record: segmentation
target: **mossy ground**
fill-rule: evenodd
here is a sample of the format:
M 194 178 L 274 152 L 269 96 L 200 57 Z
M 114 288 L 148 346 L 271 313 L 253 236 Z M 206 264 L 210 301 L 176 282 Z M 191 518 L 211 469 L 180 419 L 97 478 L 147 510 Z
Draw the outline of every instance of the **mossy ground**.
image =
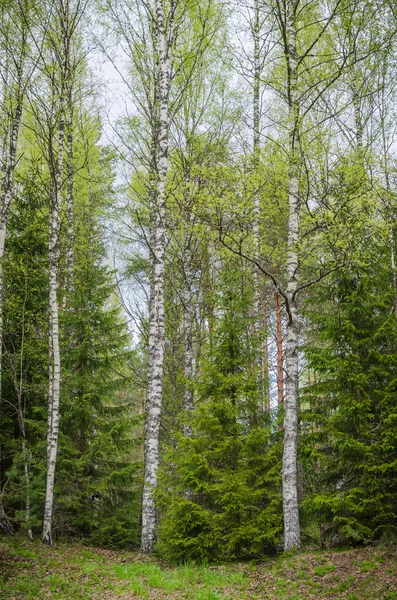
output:
M 331 598 L 335 600 L 397 600 L 397 550 L 395 546 L 378 546 L 352 550 L 302 553 L 291 556 L 281 556 L 256 565 L 251 563 L 219 566 L 185 565 L 170 567 L 157 560 L 136 552 L 112 551 L 89 547 L 74 543 L 58 543 L 51 549 L 42 546 L 39 540 L 32 544 L 18 537 L 0 540 L 0 599 L 15 600 L 47 599 L 62 600 L 71 599 L 126 600 L 142 598 L 154 599 L 205 600 L 241 600 L 245 599 L 262 600 L 298 600 Z

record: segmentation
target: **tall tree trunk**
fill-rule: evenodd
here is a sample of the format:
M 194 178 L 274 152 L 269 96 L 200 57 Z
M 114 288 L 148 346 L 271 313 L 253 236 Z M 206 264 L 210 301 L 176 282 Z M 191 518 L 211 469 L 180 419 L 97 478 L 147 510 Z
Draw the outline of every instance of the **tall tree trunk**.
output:
M 363 125 L 361 109 L 360 95 L 359 90 L 355 82 L 353 82 L 352 86 L 352 96 L 354 112 L 355 127 L 356 141 L 356 149 L 360 152 L 362 152 L 363 148 L 364 126 Z
M 2 363 L 3 339 L 3 290 L 4 286 L 3 279 L 3 261 L 9 211 L 12 199 L 13 193 L 17 151 L 23 108 L 26 81 L 25 80 L 25 63 L 27 50 L 28 20 L 28 14 L 29 8 L 25 5 L 19 7 L 20 12 L 18 16 L 20 20 L 21 32 L 19 57 L 10 57 L 7 51 L 5 59 L 16 66 L 16 85 L 14 93 L 15 94 L 11 101 L 16 103 L 10 122 L 10 129 L 6 131 L 3 144 L 3 157 L 4 163 L 2 166 L 4 170 L 1 191 L 0 222 L 0 400 L 1 398 Z M 4 103 L 6 105 L 8 93 L 12 94 L 13 87 L 12 82 L 5 80 Z M 9 142 L 6 140 L 9 134 Z
M 66 255 L 67 277 L 67 291 L 72 294 L 74 287 L 74 245 L 75 241 L 74 226 L 74 180 L 73 157 L 73 120 L 72 87 L 70 70 L 69 68 L 68 80 L 68 105 L 67 110 L 68 114 L 67 129 L 67 207 L 67 246 Z
M 159 463 L 159 443 L 163 388 L 164 347 L 165 343 L 164 285 L 166 218 L 166 182 L 168 166 L 169 94 L 170 78 L 170 40 L 172 36 L 173 12 L 170 7 L 170 20 L 167 33 L 166 28 L 163 0 L 156 0 L 155 7 L 156 48 L 159 59 L 158 82 L 159 110 L 157 169 L 156 193 L 152 195 L 156 205 L 151 207 L 153 230 L 152 234 L 150 298 L 149 307 L 149 355 L 146 408 L 147 414 L 145 433 L 144 462 L 144 481 L 142 505 L 142 526 L 141 549 L 149 553 L 153 550 L 155 541 L 156 511 L 154 495 L 157 485 L 157 475 Z
M 259 0 L 254 0 L 254 25 L 253 29 L 254 45 L 254 70 L 253 93 L 253 157 L 255 181 L 253 223 L 254 251 L 254 258 L 257 263 L 260 256 L 260 197 L 257 188 L 257 183 L 256 179 L 258 172 L 259 164 L 260 142 L 260 42 L 259 38 L 260 32 L 260 21 Z M 258 266 L 254 264 L 253 274 L 254 284 L 254 322 L 256 334 L 260 331 L 261 325 L 261 318 L 260 320 L 261 307 L 260 272 Z
M 31 527 L 29 526 L 30 516 L 30 479 L 26 440 L 25 417 L 26 407 L 22 401 L 23 395 L 23 378 L 24 372 L 23 368 L 25 337 L 25 320 L 26 304 L 28 295 L 27 262 L 25 268 L 25 291 L 21 322 L 22 328 L 21 345 L 19 365 L 19 379 L 15 368 L 14 373 L 14 386 L 17 397 L 17 417 L 21 438 L 21 447 L 24 464 L 25 488 L 25 522 L 28 526 L 27 532 L 30 540 L 33 541 L 33 535 Z
M 288 92 L 289 112 L 288 116 L 289 140 L 289 212 L 288 235 L 287 272 L 287 289 L 288 313 L 285 357 L 286 379 L 284 404 L 285 408 L 284 435 L 284 446 L 282 466 L 284 528 L 284 550 L 288 551 L 300 545 L 300 531 L 297 478 L 298 405 L 298 345 L 299 341 L 298 322 L 298 308 L 296 295 L 297 289 L 297 274 L 299 263 L 298 251 L 299 229 L 299 156 L 297 139 L 299 122 L 298 65 L 297 54 L 296 13 L 298 5 L 298 0 L 289 0 L 287 4 L 286 23 L 286 45 L 288 76 Z
M 264 293 L 264 289 L 262 292 L 261 312 L 262 332 L 263 332 L 262 339 L 262 372 L 263 382 L 264 404 L 264 411 L 270 411 L 270 400 L 269 377 L 269 355 L 268 348 L 267 325 L 267 316 L 266 303 Z
M 21 59 L 18 71 L 18 82 L 17 101 L 14 113 L 11 122 L 10 141 L 8 146 L 4 140 L 4 157 L 5 169 L 2 183 L 0 217 L 0 401 L 1 399 L 1 394 L 3 351 L 3 314 L 4 294 L 3 263 L 7 226 L 10 207 L 13 193 L 17 148 L 23 109 L 23 91 L 22 87 L 23 67 L 25 48 L 22 48 Z M 13 535 L 12 527 L 9 522 L 2 503 L 2 495 L 0 490 L 0 531 L 6 535 Z
M 189 383 L 192 379 L 193 375 L 193 361 L 194 357 L 193 346 L 193 322 L 192 287 L 192 280 L 191 271 L 188 265 L 185 268 L 183 298 L 183 329 L 184 351 L 184 375 L 185 381 L 182 401 L 185 414 L 185 418 L 193 409 L 193 392 L 189 387 Z M 192 436 L 192 429 L 190 423 L 185 423 L 183 430 L 184 436 Z M 190 257 L 187 258 L 188 262 Z
M 49 371 L 48 414 L 47 449 L 47 467 L 45 505 L 42 540 L 45 545 L 52 546 L 52 522 L 54 495 L 55 470 L 58 446 L 60 386 L 61 370 L 60 360 L 59 327 L 58 278 L 59 238 L 61 199 L 61 195 L 65 133 L 64 98 L 62 89 L 60 101 L 60 117 L 58 147 L 58 158 L 52 186 L 53 192 L 50 199 L 49 247 L 49 354 L 50 358 Z
M 254 255 L 253 279 L 254 291 L 253 307 L 254 327 L 254 331 L 260 342 L 261 350 L 259 360 L 261 379 L 260 384 L 262 389 L 264 406 L 265 410 L 270 409 L 270 401 L 268 383 L 269 379 L 267 349 L 267 326 L 266 319 L 265 302 L 263 298 L 264 291 L 261 282 L 262 280 L 260 270 L 257 264 L 260 259 L 260 197 L 257 180 L 259 168 L 260 154 L 260 90 L 261 68 L 260 41 L 260 0 L 254 0 L 254 21 L 252 30 L 254 45 L 254 69 L 253 92 L 253 162 L 255 179 L 253 221 Z
M 6 170 L 3 178 L 0 214 L 0 398 L 1 396 L 2 355 L 3 343 L 3 290 L 4 286 L 3 279 L 3 261 L 8 219 L 13 192 L 13 188 L 18 140 L 22 115 L 22 105 L 23 99 L 20 91 L 12 122 L 9 146 L 6 159 Z
M 395 254 L 396 252 L 395 236 L 394 235 L 393 220 L 391 220 L 389 227 L 390 246 L 391 258 L 392 277 L 394 300 L 394 311 L 397 319 L 397 274 Z
M 281 295 L 278 290 L 276 293 L 276 335 L 277 357 L 277 378 L 278 406 L 279 411 L 284 401 L 284 380 L 283 357 L 283 343 L 282 320 L 281 299 Z
M 387 145 L 384 119 L 384 115 L 382 115 L 382 135 L 383 151 L 384 173 L 386 184 L 387 198 L 386 205 L 387 216 L 389 220 L 390 257 L 391 261 L 393 296 L 393 304 L 394 312 L 397 319 L 397 281 L 396 252 L 396 247 L 394 231 L 394 226 L 393 209 L 391 203 L 391 193 L 390 176 Z

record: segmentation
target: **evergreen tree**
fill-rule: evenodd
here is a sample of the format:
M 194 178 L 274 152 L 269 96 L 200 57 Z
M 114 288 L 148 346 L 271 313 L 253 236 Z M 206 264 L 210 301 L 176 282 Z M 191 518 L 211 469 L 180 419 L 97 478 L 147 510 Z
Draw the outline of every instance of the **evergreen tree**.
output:
M 382 243 L 367 240 L 365 260 L 335 275 L 332 282 L 317 296 L 315 307 L 308 313 L 318 342 L 306 348 L 308 366 L 316 375 L 316 381 L 307 386 L 305 393 L 306 408 L 302 415 L 305 431 L 302 443 L 302 457 L 305 473 L 311 474 L 304 506 L 308 515 L 320 525 L 324 543 L 368 541 L 379 538 L 389 531 L 396 531 L 397 519 L 396 453 L 397 441 L 396 428 L 397 412 L 396 395 L 397 383 L 396 356 L 397 330 L 389 271 L 387 267 L 387 247 Z
M 36 178 L 32 175 L 19 182 L 18 202 L 12 207 L 9 223 L 9 235 L 6 242 L 4 265 L 5 297 L 4 310 L 4 369 L 2 373 L 2 399 L 0 414 L 1 426 L 1 472 L 3 481 L 9 480 L 4 501 L 17 530 L 19 526 L 36 529 L 42 522 L 45 463 L 46 411 L 46 392 L 48 377 L 48 288 L 46 270 L 48 257 L 46 212 Z
M 192 436 L 176 435 L 176 449 L 171 449 L 168 454 L 159 495 L 162 512 L 159 549 L 167 558 L 174 560 L 198 559 L 228 560 L 261 556 L 274 550 L 281 531 L 280 490 L 280 447 L 277 442 L 278 434 L 271 431 L 268 413 L 264 412 L 262 392 L 258 387 L 256 354 L 251 332 L 254 318 L 250 315 L 253 291 L 246 274 L 239 264 L 228 259 L 224 262 L 218 288 L 214 291 L 218 315 L 211 347 L 207 344 L 197 380 L 189 382 L 194 391 L 196 407 L 190 418 Z
M 130 338 L 115 295 L 115 275 L 106 264 L 106 251 L 103 240 L 103 218 L 112 197 L 112 154 L 100 153 L 89 170 L 85 186 L 81 177 L 75 208 L 75 217 L 78 224 L 75 231 L 76 247 L 74 255 L 75 270 L 73 291 L 66 299 L 67 309 L 64 313 L 64 337 L 62 347 L 65 365 L 63 377 L 64 390 L 57 491 L 57 501 L 55 519 L 64 534 L 78 532 L 98 543 L 113 546 L 137 544 L 139 539 L 138 530 L 140 502 L 139 436 L 141 417 L 137 414 L 138 400 L 131 385 L 131 371 L 129 365 L 135 358 L 130 348 Z M 96 155 L 91 152 L 91 163 Z

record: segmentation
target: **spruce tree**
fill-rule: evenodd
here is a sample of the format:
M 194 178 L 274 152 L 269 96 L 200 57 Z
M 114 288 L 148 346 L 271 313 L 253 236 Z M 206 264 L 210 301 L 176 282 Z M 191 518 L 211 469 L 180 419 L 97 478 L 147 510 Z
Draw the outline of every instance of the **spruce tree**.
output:
M 318 523 L 323 536 L 322 543 L 362 542 L 379 539 L 384 533 L 397 530 L 397 467 L 395 458 L 397 445 L 396 422 L 397 357 L 396 353 L 397 331 L 389 273 L 387 267 L 387 250 L 381 242 L 367 241 L 366 253 L 360 264 L 339 272 L 317 298 L 316 306 L 309 313 L 317 341 L 306 348 L 308 366 L 317 378 L 305 390 L 305 409 L 302 414 L 305 433 L 301 446 L 304 471 L 309 474 L 304 507 L 309 517 Z
M 229 560 L 264 556 L 275 549 L 282 528 L 281 517 L 280 474 L 280 446 L 277 442 L 278 434 L 271 431 L 269 413 L 264 411 L 262 392 L 257 386 L 258 380 L 255 343 L 251 335 L 254 318 L 251 314 L 253 288 L 239 261 L 228 259 L 223 266 L 218 287 L 214 290 L 217 318 L 211 346 L 207 344 L 197 379 L 189 383 L 194 391 L 196 407 L 192 414 L 187 416 L 192 432 L 192 436 L 176 435 L 176 448 L 169 451 L 162 477 L 162 486 L 159 495 L 162 512 L 161 519 L 159 549 L 170 560 L 200 559 Z

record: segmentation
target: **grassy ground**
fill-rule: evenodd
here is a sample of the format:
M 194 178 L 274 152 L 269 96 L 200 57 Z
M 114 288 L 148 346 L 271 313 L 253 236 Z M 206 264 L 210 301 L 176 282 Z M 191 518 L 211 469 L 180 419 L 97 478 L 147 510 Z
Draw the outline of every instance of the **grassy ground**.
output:
M 125 600 L 143 598 L 153 599 L 226 600 L 260 599 L 265 600 L 298 600 L 331 598 L 335 600 L 397 600 L 397 551 L 395 547 L 379 547 L 345 551 L 304 553 L 293 556 L 284 556 L 259 564 L 242 564 L 212 567 L 187 565 L 171 568 L 138 553 L 116 552 L 73 544 L 58 543 L 53 549 L 43 547 L 39 541 L 32 544 L 23 540 L 1 538 L 0 543 L 0 599 L 15 600 L 46 599 L 62 600 L 71 599 Z

